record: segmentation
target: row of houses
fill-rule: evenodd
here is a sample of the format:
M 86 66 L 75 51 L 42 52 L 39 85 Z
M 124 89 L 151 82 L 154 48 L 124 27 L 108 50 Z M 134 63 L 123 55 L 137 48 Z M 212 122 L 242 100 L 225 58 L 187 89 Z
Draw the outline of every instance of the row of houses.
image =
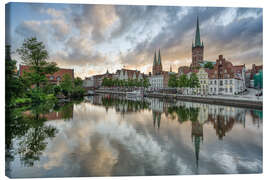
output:
M 84 81 L 83 82 L 83 86 L 87 89 L 93 89 L 101 87 L 103 79 L 106 78 L 112 79 L 125 80 L 125 81 L 130 80 L 140 80 L 144 79 L 148 77 L 149 76 L 137 70 L 134 70 L 122 68 L 122 69 L 116 71 L 116 73 L 109 73 L 108 69 L 107 72 L 103 74 L 95 75 L 90 77 L 86 77 Z
M 240 93 L 246 90 L 246 79 L 245 77 L 246 69 L 245 65 L 240 65 L 234 66 L 231 62 L 226 60 L 223 56 L 224 55 L 219 55 L 219 58 L 213 64 L 213 69 L 210 69 L 202 67 L 198 69 L 186 68 L 179 68 L 178 71 L 179 76 L 185 74 L 189 76 L 193 73 L 197 74 L 200 84 L 200 88 L 196 89 L 197 94 L 209 95 L 207 94 L 214 95 L 231 95 Z
M 241 65 L 234 65 L 229 61 L 224 58 L 223 55 L 219 55 L 218 59 L 216 61 L 212 61 L 204 60 L 204 46 L 203 42 L 200 37 L 199 23 L 199 19 L 197 18 L 196 32 L 195 37 L 195 41 L 192 45 L 192 61 L 190 66 L 183 66 L 179 67 L 177 75 L 178 77 L 184 74 L 190 77 L 192 73 L 196 74 L 199 80 L 200 84 L 200 88 L 195 89 L 185 88 L 187 93 L 194 92 L 198 94 L 211 95 L 232 95 L 240 93 L 246 90 L 246 88 L 258 86 L 254 79 L 257 75 L 262 85 L 262 74 L 260 77 L 257 73 L 262 73 L 262 65 L 258 66 L 254 64 L 252 65 L 252 69 L 246 70 L 245 64 Z M 169 75 L 175 73 L 162 70 L 162 63 L 161 58 L 160 51 L 159 49 L 158 56 L 158 61 L 156 58 L 156 52 L 154 55 L 152 74 L 149 78 L 150 84 L 151 84 L 150 89 L 155 90 L 168 88 Z M 206 66 L 207 64 L 213 67 Z M 260 84 L 259 87 L 263 87 Z

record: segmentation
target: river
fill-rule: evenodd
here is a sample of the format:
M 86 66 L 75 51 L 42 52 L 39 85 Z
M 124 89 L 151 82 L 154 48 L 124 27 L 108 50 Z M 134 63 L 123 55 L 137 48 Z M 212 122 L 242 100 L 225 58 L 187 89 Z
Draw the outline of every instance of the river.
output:
M 182 175 L 207 174 L 262 173 L 262 132 L 263 128 L 262 111 L 253 109 L 178 101 L 169 101 L 151 98 L 146 98 L 140 101 L 130 100 L 119 96 L 100 95 L 86 97 L 81 101 L 63 104 L 52 104 L 33 107 L 15 109 L 6 111 L 6 175 L 13 178 L 46 177 L 79 177 L 102 176 L 130 176 L 153 175 Z

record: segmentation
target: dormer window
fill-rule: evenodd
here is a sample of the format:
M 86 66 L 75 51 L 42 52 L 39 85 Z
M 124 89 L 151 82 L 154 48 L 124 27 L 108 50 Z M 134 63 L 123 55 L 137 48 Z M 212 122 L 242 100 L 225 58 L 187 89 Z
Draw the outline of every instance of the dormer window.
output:
M 50 80 L 54 80 L 54 76 L 50 76 Z
M 61 77 L 59 75 L 57 78 L 57 81 L 60 81 L 61 79 Z

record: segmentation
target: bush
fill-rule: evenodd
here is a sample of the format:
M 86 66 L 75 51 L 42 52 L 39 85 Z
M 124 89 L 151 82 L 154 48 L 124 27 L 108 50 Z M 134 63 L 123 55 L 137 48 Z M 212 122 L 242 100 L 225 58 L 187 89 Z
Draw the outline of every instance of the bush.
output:
M 17 98 L 15 101 L 15 105 L 26 104 L 28 104 L 32 102 L 31 99 L 32 98 Z

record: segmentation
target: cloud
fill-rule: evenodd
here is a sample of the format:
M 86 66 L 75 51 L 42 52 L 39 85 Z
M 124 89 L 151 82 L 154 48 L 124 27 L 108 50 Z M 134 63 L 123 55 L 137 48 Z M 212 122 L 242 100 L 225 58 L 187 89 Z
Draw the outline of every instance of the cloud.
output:
M 40 11 L 41 13 L 45 13 L 49 15 L 54 18 L 63 18 L 64 16 L 64 12 L 60 10 L 57 10 L 53 8 L 46 8 L 48 9 L 44 8 L 41 8 Z
M 259 9 L 237 9 L 237 16 L 234 17 L 228 25 L 224 26 L 216 23 L 222 18 L 225 13 L 232 10 L 227 8 L 185 8 L 180 9 L 188 11 L 180 19 L 173 21 L 167 21 L 165 27 L 152 39 L 143 41 L 139 43 L 130 51 L 126 55 L 121 57 L 123 63 L 134 65 L 138 63 L 139 64 L 143 62 L 152 63 L 153 59 L 154 49 L 161 48 L 163 62 L 173 64 L 184 64 L 188 65 L 191 61 L 191 43 L 195 35 L 196 15 L 199 15 L 200 21 L 201 39 L 204 40 L 205 50 L 205 59 L 211 59 L 215 60 L 219 54 L 223 54 L 229 56 L 229 58 L 238 58 L 233 60 L 233 63 L 252 63 L 250 62 L 262 63 L 262 56 L 260 55 L 262 50 L 262 18 Z M 244 13 L 251 13 L 256 12 L 258 17 L 243 16 Z M 248 57 L 248 62 L 246 59 L 246 52 L 251 50 L 253 48 L 253 55 Z M 167 64 L 167 71 L 169 66 Z M 176 12 L 171 14 L 177 14 Z M 141 58 L 146 57 L 147 59 Z M 172 17 L 167 18 L 171 19 Z
M 115 9 L 114 6 L 106 5 L 82 5 L 84 6 L 80 6 L 80 13 L 76 12 L 73 12 L 72 17 L 72 22 L 78 30 L 80 34 L 80 35 L 84 35 L 89 37 L 91 34 L 91 38 L 97 42 L 100 42 L 104 40 L 109 36 L 110 36 L 110 29 L 116 22 L 118 17 L 115 13 Z
M 195 36 L 196 18 L 198 15 L 200 22 L 201 40 L 203 40 L 205 45 L 204 56 L 206 60 L 215 60 L 219 54 L 223 54 L 225 58 L 229 59 L 235 64 L 243 63 L 247 64 L 255 63 L 262 64 L 262 9 L 254 8 L 187 7 L 167 6 L 138 6 L 116 5 L 84 5 L 72 4 L 54 7 L 55 5 L 33 4 L 28 5 L 37 13 L 49 16 L 45 18 L 26 19 L 22 21 L 15 27 L 14 32 L 19 36 L 25 38 L 32 36 L 36 36 L 45 43 L 49 50 L 51 59 L 67 67 L 84 67 L 89 66 L 93 73 L 105 72 L 110 65 L 114 71 L 118 67 L 124 66 L 133 69 L 137 69 L 147 73 L 152 69 L 153 56 L 155 50 L 161 49 L 162 59 L 164 70 L 168 70 L 171 64 L 175 72 L 180 65 L 189 65 L 191 62 L 191 46 Z M 76 74 L 87 74 L 88 70 Z

